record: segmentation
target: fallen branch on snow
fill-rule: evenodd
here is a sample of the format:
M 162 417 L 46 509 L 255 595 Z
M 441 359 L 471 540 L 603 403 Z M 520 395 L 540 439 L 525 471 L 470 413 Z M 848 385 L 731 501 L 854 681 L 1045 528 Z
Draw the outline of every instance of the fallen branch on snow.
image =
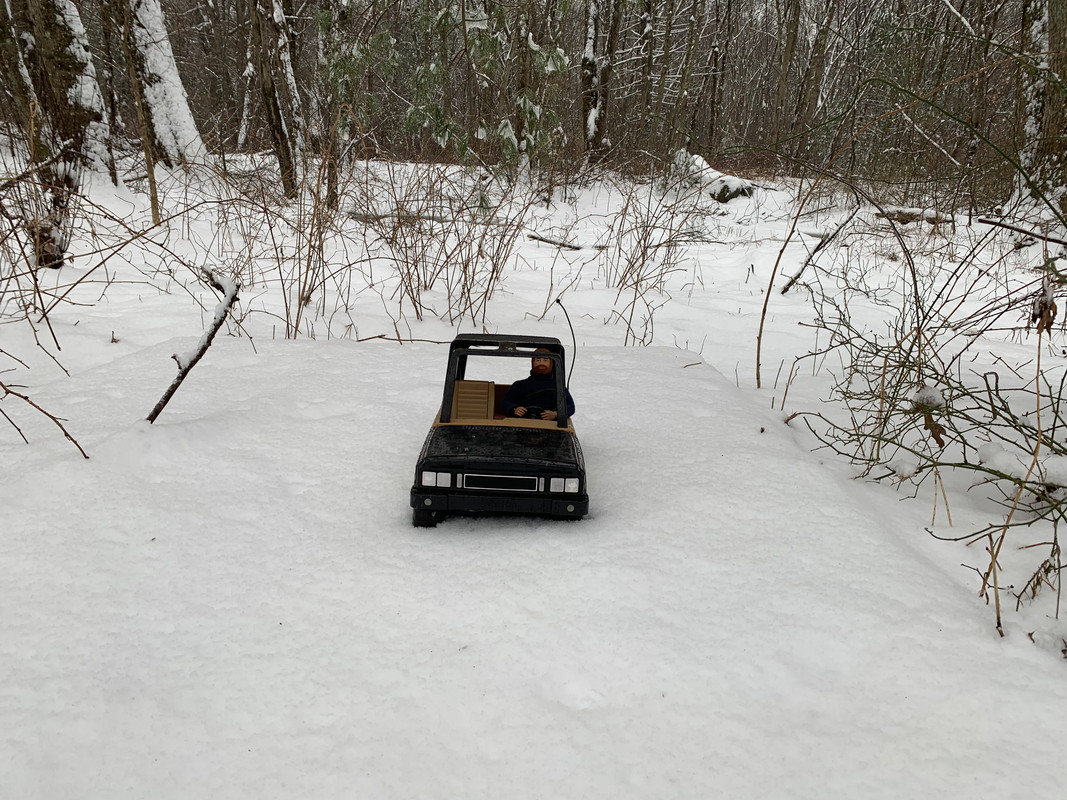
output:
M 527 236 L 531 240 L 550 244 L 560 248 L 575 251 L 580 251 L 583 247 L 560 240 L 552 239 L 531 233 Z
M 198 363 L 212 343 L 214 337 L 223 324 L 232 307 L 237 300 L 240 282 L 221 279 L 209 270 L 203 269 L 203 278 L 213 288 L 223 294 L 223 300 L 217 305 L 212 325 L 205 333 L 195 349 L 184 355 L 173 354 L 172 357 L 178 365 L 178 374 L 148 416 L 146 421 L 153 423 L 172 397 L 191 370 Z

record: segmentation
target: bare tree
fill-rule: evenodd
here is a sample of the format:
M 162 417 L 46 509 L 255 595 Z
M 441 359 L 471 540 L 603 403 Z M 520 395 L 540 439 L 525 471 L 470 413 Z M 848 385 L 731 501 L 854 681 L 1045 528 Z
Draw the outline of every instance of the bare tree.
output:
M 604 5 L 608 12 L 606 32 L 602 31 L 602 11 L 599 0 L 587 0 L 585 42 L 581 60 L 584 133 L 584 140 L 587 154 L 594 159 L 601 158 L 609 143 L 605 136 L 608 122 L 609 98 L 624 4 L 621 0 L 612 0 Z
M 722 142 L 722 136 L 719 127 L 719 116 L 722 103 L 723 86 L 728 78 L 727 73 L 732 36 L 733 10 L 732 0 L 726 0 L 722 3 L 716 2 L 712 3 L 710 42 L 707 55 L 707 63 L 702 80 L 702 87 L 699 108 L 694 108 L 691 129 L 696 130 L 696 118 L 702 109 L 706 117 L 704 142 L 706 147 L 711 148 Z
M 778 77 L 775 98 L 773 140 L 776 144 L 780 142 L 788 129 L 787 116 L 787 102 L 793 82 L 792 74 L 799 34 L 801 0 L 787 0 L 786 4 L 779 22 L 779 31 L 778 40 L 783 43 L 778 64 Z
M 828 65 L 829 40 L 835 28 L 838 0 L 821 0 L 817 7 L 817 15 L 813 20 L 815 32 L 805 68 L 796 91 L 798 98 L 791 131 L 793 140 L 791 150 L 794 157 L 803 161 L 811 160 L 813 154 L 808 151 L 810 131 L 824 98 L 824 82 Z
M 290 54 L 290 31 L 281 0 L 250 0 L 249 15 L 251 25 L 250 50 L 256 79 L 274 152 L 278 160 L 284 192 L 289 197 L 296 196 L 300 169 L 305 149 L 303 107 Z

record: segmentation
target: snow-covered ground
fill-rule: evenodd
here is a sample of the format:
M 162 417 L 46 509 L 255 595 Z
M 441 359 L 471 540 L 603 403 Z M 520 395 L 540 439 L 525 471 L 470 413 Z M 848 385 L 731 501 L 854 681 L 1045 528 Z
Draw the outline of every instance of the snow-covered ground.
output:
M 407 502 L 414 461 L 438 403 L 450 325 L 401 317 L 385 291 L 352 304 L 359 338 L 405 332 L 416 342 L 277 336 L 268 283 L 244 293 L 245 336 L 220 336 L 153 426 L 143 421 L 176 372 L 171 356 L 195 345 L 216 299 L 183 270 L 173 277 L 153 271 L 154 250 L 126 250 L 86 282 L 50 316 L 66 375 L 37 347 L 26 323 L 0 325 L 1 377 L 58 417 L 91 457 L 86 461 L 50 421 L 10 396 L 0 405 L 32 443 L 0 424 L 0 675 L 0 796 L 15 798 L 896 798 L 1056 797 L 1062 792 L 1067 693 L 1061 639 L 1067 631 L 1048 603 L 1008 614 L 1002 639 L 977 588 L 981 553 L 930 538 L 931 501 L 858 480 L 787 415 L 817 401 L 827 376 L 797 376 L 781 409 L 790 361 L 810 347 L 811 310 L 801 293 L 772 297 L 764 355 L 764 390 L 754 389 L 755 333 L 770 271 L 789 225 L 788 194 L 763 191 L 729 206 L 715 241 L 694 245 L 656 317 L 652 347 L 626 347 L 595 243 L 597 217 L 577 203 L 530 220 L 531 230 L 585 245 L 575 252 L 524 237 L 488 309 L 487 328 L 571 338 L 560 309 L 547 303 L 563 284 L 578 343 L 571 386 L 589 474 L 590 516 L 574 524 L 521 518 L 449 519 L 433 530 L 413 529 Z M 956 527 L 990 521 L 982 498 L 961 493 L 952 507 Z M 168 232 L 167 247 L 217 241 L 219 232 L 202 222 Z M 143 198 L 100 189 L 98 199 L 117 213 L 125 202 L 144 214 Z M 67 285 L 95 262 L 88 256 L 43 279 Z M 799 239 L 788 247 L 783 272 L 791 275 L 806 253 Z

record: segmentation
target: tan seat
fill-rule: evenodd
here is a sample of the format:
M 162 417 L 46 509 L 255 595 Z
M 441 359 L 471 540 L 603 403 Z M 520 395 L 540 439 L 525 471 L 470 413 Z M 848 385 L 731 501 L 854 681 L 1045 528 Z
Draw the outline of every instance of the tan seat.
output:
M 495 396 L 494 383 L 489 381 L 459 380 L 455 382 L 452 407 L 452 420 L 481 420 L 493 418 L 493 408 Z

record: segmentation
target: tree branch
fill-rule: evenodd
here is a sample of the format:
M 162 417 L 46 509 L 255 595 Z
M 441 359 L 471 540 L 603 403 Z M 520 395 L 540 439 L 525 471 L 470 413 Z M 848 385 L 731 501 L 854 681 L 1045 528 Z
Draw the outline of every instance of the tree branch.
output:
M 979 218 L 979 222 L 985 224 L 1002 228 L 1049 242 L 1062 245 L 1067 246 L 1067 240 L 1063 240 L 1025 229 L 987 218 Z
M 237 300 L 240 283 L 236 281 L 224 281 L 209 270 L 203 269 L 202 276 L 205 282 L 224 295 L 223 299 L 216 308 L 215 315 L 211 328 L 203 335 L 196 349 L 190 353 L 183 356 L 176 354 L 172 356 L 178 364 L 179 369 L 178 374 L 146 419 L 150 424 L 154 422 L 192 369 L 204 355 L 211 344 L 215 335 L 222 326 L 232 307 Z
M 0 399 L 9 395 L 19 398 L 52 421 L 63 433 L 66 439 L 70 441 L 78 450 L 85 459 L 89 459 L 89 457 L 79 444 L 62 424 L 62 420 L 45 410 L 26 395 L 14 390 L 0 381 L 0 388 L 1 392 Z M 23 432 L 18 426 L 6 413 L 0 410 L 0 412 L 16 430 L 24 442 L 28 442 Z

